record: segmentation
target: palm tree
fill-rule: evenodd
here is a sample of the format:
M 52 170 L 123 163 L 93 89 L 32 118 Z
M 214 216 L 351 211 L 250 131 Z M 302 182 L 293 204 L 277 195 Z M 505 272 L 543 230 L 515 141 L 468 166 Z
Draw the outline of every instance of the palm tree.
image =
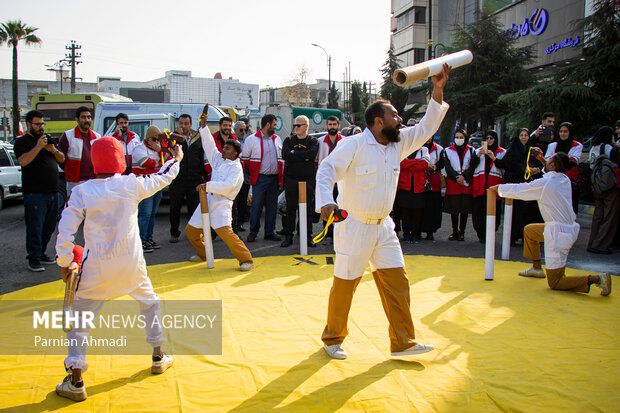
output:
M 20 112 L 18 90 L 18 59 L 17 48 L 18 44 L 22 39 L 27 45 L 40 44 L 42 39 L 33 34 L 38 28 L 27 26 L 20 20 L 10 21 L 0 24 L 0 45 L 6 42 L 9 47 L 13 47 L 12 83 L 13 101 L 12 118 L 13 116 L 13 133 L 15 137 L 19 130 Z

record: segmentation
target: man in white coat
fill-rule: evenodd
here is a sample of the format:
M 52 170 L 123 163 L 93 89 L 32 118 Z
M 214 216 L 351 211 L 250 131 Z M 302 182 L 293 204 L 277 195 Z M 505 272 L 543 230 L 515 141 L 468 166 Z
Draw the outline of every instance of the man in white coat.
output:
M 329 297 L 327 323 L 322 336 L 325 350 L 329 356 L 338 359 L 344 359 L 348 356 L 341 345 L 348 333 L 347 326 L 348 316 L 354 292 L 369 262 L 389 324 L 392 356 L 419 354 L 434 350 L 433 346 L 416 343 L 413 323 L 410 310 L 410 289 L 405 270 L 404 259 L 399 241 L 394 230 L 394 223 L 389 216 L 394 203 L 400 169 L 400 162 L 423 145 L 438 128 L 449 107 L 443 100 L 443 92 L 450 68 L 445 64 L 441 73 L 433 77 L 434 91 L 425 116 L 417 126 L 403 127 L 402 120 L 392 105 L 379 101 L 369 106 L 365 114 L 367 129 L 362 133 L 343 139 L 327 158 L 322 161 L 317 173 L 316 209 L 325 221 L 336 208 L 348 210 L 348 218 L 334 226 L 334 247 L 336 254 L 333 284 Z M 333 186 L 338 181 L 339 193 L 337 203 L 333 199 Z
M 210 222 L 212 227 L 220 238 L 224 241 L 240 264 L 240 271 L 250 271 L 253 267 L 252 255 L 245 245 L 233 231 L 231 226 L 233 202 L 241 188 L 244 179 L 242 166 L 239 157 L 241 150 L 241 145 L 238 141 L 230 139 L 226 141 L 222 148 L 222 154 L 218 151 L 213 137 L 209 129 L 206 125 L 206 120 L 202 119 L 200 133 L 203 149 L 212 168 L 211 180 L 204 185 L 206 189 Z M 190 261 L 206 261 L 206 255 L 202 227 L 201 209 L 199 205 L 194 212 L 185 229 L 185 234 L 198 255 L 190 257 Z
M 92 312 L 96 318 L 103 306 L 104 300 L 128 294 L 140 302 L 140 311 L 145 320 L 147 341 L 153 348 L 152 373 L 161 374 L 173 364 L 173 358 L 162 352 L 160 346 L 165 340 L 160 323 L 152 321 L 160 318 L 159 297 L 155 293 L 148 275 L 137 224 L 138 203 L 169 185 L 178 173 L 183 153 L 178 145 L 171 149 L 174 159 L 167 161 L 157 173 L 147 176 L 121 175 L 126 169 L 125 156 L 120 142 L 112 137 L 104 137 L 92 142 L 91 157 L 96 178 L 74 187 L 58 226 L 58 233 L 56 246 L 57 264 L 61 267 L 62 279 L 66 282 L 70 272 L 79 266 L 73 261 L 74 236 L 82 222 L 85 242 L 81 277 L 74 301 L 74 312 Z M 75 401 L 85 400 L 87 396 L 81 374 L 87 370 L 84 341 L 88 338 L 90 328 L 82 326 L 67 333 L 68 343 L 79 343 L 68 347 L 68 354 L 64 364 L 69 375 L 56 388 L 57 394 Z
M 611 292 L 611 278 L 609 273 L 597 275 L 575 276 L 565 276 L 566 262 L 570 249 L 577 239 L 580 228 L 572 207 L 571 185 L 570 180 L 564 173 L 569 169 L 569 159 L 566 154 L 560 152 L 553 155 L 547 160 L 543 177 L 527 183 L 497 185 L 489 189 L 496 190 L 501 197 L 530 201 L 534 200 L 538 201 L 540 211 L 545 223 L 528 224 L 524 229 L 524 256 L 534 261 L 532 267 L 518 274 L 527 277 L 546 278 L 541 266 L 540 243 L 544 241 L 546 275 L 549 287 L 554 290 L 566 290 L 570 291 L 588 293 L 590 289 L 590 285 L 595 284 L 601 288 L 601 295 L 606 296 Z

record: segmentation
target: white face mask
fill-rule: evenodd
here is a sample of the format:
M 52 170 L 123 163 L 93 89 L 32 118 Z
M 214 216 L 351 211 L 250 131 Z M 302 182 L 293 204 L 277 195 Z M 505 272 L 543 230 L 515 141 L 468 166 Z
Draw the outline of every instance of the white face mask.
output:
M 462 146 L 464 144 L 465 140 L 464 138 L 455 138 L 455 140 L 454 141 L 457 146 Z

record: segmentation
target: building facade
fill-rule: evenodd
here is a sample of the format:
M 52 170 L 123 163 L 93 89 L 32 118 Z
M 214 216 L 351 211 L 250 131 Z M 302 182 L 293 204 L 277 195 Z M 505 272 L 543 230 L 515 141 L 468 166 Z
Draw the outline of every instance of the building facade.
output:
M 107 78 L 99 80 L 99 91 L 121 94 L 127 97 L 131 93 L 135 96 L 149 96 L 153 99 L 168 99 L 164 102 L 181 103 L 210 103 L 222 106 L 230 106 L 241 110 L 246 109 L 257 109 L 259 105 L 259 84 L 242 83 L 233 78 L 223 79 L 217 75 L 213 78 L 192 77 L 191 71 L 172 70 L 166 71 L 164 77 L 144 82 L 133 82 L 123 81 L 118 78 Z M 156 93 L 165 89 L 166 93 Z

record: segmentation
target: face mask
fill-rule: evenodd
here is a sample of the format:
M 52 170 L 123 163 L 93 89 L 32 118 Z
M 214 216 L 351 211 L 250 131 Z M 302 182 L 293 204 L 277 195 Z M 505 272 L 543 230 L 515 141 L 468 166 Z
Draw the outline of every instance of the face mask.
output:
M 464 144 L 465 140 L 464 138 L 455 138 L 455 141 L 454 141 L 457 146 L 462 146 Z

